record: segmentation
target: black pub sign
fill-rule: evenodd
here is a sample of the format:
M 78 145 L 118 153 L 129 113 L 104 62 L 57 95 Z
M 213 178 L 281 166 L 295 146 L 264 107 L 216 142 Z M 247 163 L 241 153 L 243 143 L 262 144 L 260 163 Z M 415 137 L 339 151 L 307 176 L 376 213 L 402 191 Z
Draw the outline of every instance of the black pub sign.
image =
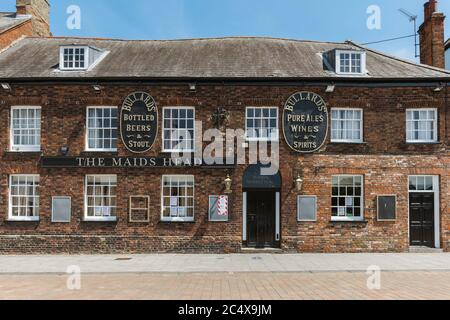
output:
M 301 153 L 310 153 L 315 152 L 321 148 L 325 142 L 328 132 L 328 126 L 329 120 L 327 107 L 325 102 L 321 96 L 311 92 L 298 92 L 291 96 L 287 101 L 284 107 L 283 124 L 283 129 L 286 142 L 294 151 Z
M 120 118 L 120 130 L 123 143 L 128 150 L 134 153 L 143 153 L 149 151 L 155 142 L 158 130 L 158 111 L 156 103 L 152 96 L 147 93 L 141 92 L 136 92 L 131 94 L 124 100 L 121 111 Z

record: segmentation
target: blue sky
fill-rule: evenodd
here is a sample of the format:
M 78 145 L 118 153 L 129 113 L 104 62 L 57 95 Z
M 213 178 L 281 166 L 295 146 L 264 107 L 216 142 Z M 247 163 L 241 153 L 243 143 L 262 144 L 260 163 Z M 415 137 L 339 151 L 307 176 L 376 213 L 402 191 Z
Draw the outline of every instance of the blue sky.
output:
M 52 33 L 57 36 L 73 36 L 136 39 L 167 39 L 232 36 L 264 36 L 327 41 L 342 41 L 350 39 L 359 43 L 363 43 L 413 34 L 413 25 L 397 9 L 403 8 L 419 16 L 418 25 L 423 22 L 423 4 L 426 0 L 249 0 L 56 0 L 50 0 L 52 7 L 51 16 Z M 404 58 L 414 60 L 414 45 L 413 38 L 381 44 L 371 45 L 372 48 Z M 81 10 L 81 30 L 69 30 L 66 26 L 67 15 L 66 10 L 71 5 L 78 5 Z M 371 5 L 378 5 L 381 10 L 381 30 L 369 30 L 366 25 L 368 17 L 366 10 Z M 449 16 L 446 22 L 446 38 L 450 36 L 450 0 L 440 0 L 439 9 Z M 1 0 L 0 11 L 15 11 L 15 0 Z

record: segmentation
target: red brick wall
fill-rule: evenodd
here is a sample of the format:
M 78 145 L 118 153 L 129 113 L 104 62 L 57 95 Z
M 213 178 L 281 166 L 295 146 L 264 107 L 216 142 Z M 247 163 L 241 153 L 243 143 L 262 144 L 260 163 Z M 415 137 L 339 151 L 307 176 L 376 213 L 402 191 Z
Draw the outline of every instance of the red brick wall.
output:
M 231 112 L 229 128 L 244 128 L 245 106 L 279 106 L 281 116 L 283 105 L 289 96 L 298 91 L 310 91 L 321 94 L 330 107 L 356 107 L 364 109 L 364 145 L 326 144 L 318 153 L 307 155 L 295 154 L 286 144 L 282 137 L 280 141 L 281 173 L 283 181 L 281 193 L 281 215 L 282 249 L 295 252 L 400 252 L 408 250 L 408 199 L 407 176 L 413 174 L 431 174 L 440 176 L 441 242 L 445 250 L 450 251 L 450 202 L 448 136 L 449 121 L 445 111 L 445 91 L 435 93 L 431 88 L 412 87 L 382 88 L 338 87 L 334 93 L 326 94 L 323 87 L 241 85 L 231 86 L 198 85 L 196 92 L 190 92 L 187 85 L 121 85 L 105 84 L 102 93 L 96 93 L 90 85 L 14 85 L 10 94 L 0 96 L 0 220 L 0 253 L 69 252 L 239 252 L 242 241 L 242 176 L 247 166 L 239 166 L 231 172 L 233 181 L 233 193 L 230 199 L 230 221 L 226 223 L 208 222 L 208 195 L 222 193 L 226 171 L 217 169 L 44 169 L 39 166 L 39 155 L 9 153 L 9 112 L 12 105 L 42 105 L 42 145 L 44 156 L 57 155 L 60 146 L 69 145 L 71 155 L 83 154 L 85 139 L 86 106 L 106 105 L 119 106 L 127 95 L 135 91 L 147 91 L 154 97 L 160 110 L 165 106 L 196 106 L 196 120 L 201 120 L 205 129 L 211 127 L 210 115 L 219 105 Z M 161 179 L 162 174 L 195 174 L 195 223 L 160 223 Z M 118 223 L 83 222 L 84 208 L 84 178 L 86 174 L 118 174 Z M 365 223 L 331 223 L 331 175 L 348 173 L 364 174 Z M 37 223 L 7 222 L 8 186 L 8 175 L 13 173 L 41 174 L 41 221 Z M 439 143 L 430 145 L 406 145 L 405 140 L 405 109 L 414 107 L 439 108 Z M 318 222 L 298 223 L 296 219 L 296 198 L 298 194 L 293 185 L 294 172 L 303 171 L 304 186 L 301 194 L 318 196 Z M 137 194 L 151 196 L 151 218 L 149 224 L 133 224 L 128 222 L 128 197 Z M 398 198 L 398 218 L 396 222 L 377 222 L 375 198 L 381 194 L 396 194 Z M 51 224 L 51 196 L 64 195 L 72 197 L 72 220 L 70 224 Z M 148 156 L 161 155 L 161 129 L 155 144 Z M 132 156 L 120 143 L 118 156 Z
M 24 36 L 32 36 L 33 34 L 31 21 L 28 21 L 18 26 L 8 30 L 2 33 L 0 33 L 0 50 L 1 50 L 7 47 L 15 41 Z

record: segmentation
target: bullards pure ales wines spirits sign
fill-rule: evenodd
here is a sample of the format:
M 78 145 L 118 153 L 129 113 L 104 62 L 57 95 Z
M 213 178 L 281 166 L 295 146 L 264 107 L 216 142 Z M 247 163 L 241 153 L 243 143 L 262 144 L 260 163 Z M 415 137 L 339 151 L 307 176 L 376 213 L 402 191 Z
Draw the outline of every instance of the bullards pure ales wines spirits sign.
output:
M 134 153 L 144 153 L 150 150 L 155 142 L 158 129 L 158 112 L 156 103 L 152 96 L 143 92 L 135 92 L 127 97 L 124 102 L 121 110 L 120 129 L 122 140 L 128 150 Z
M 309 92 L 300 92 L 291 96 L 287 101 L 284 108 L 283 125 L 284 136 L 288 145 L 295 151 L 301 153 L 311 153 L 320 149 L 325 142 L 328 132 L 328 125 L 329 119 L 326 104 L 320 95 Z

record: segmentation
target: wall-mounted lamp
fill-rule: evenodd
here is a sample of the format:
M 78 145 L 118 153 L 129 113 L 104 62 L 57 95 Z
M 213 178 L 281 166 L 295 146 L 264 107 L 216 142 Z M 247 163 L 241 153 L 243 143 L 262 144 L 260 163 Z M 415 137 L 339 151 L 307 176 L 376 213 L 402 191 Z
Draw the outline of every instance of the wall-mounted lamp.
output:
M 102 86 L 98 85 L 93 85 L 93 89 L 98 92 L 102 90 L 104 88 Z
M 3 90 L 9 91 L 11 90 L 11 86 L 7 83 L 1 83 L 1 86 Z
M 60 149 L 60 153 L 61 155 L 65 156 L 67 155 L 69 151 L 69 147 L 65 146 L 61 146 Z
M 225 180 L 224 179 L 225 189 L 225 194 L 231 194 L 232 192 L 231 188 L 232 186 L 232 179 L 231 179 L 229 174 L 227 174 L 227 176 Z
M 327 93 L 333 93 L 335 90 L 336 87 L 333 83 L 332 85 L 328 85 L 325 91 Z
M 435 92 L 441 92 L 443 90 L 443 86 L 439 85 L 441 86 L 438 86 L 432 90 Z
M 196 84 L 195 83 L 191 83 L 189 84 L 189 88 L 191 91 L 195 91 L 196 89 Z
M 296 178 L 294 180 L 294 184 L 297 191 L 300 192 L 302 191 L 303 183 L 303 181 L 301 177 L 300 178 L 300 174 L 298 174 Z

